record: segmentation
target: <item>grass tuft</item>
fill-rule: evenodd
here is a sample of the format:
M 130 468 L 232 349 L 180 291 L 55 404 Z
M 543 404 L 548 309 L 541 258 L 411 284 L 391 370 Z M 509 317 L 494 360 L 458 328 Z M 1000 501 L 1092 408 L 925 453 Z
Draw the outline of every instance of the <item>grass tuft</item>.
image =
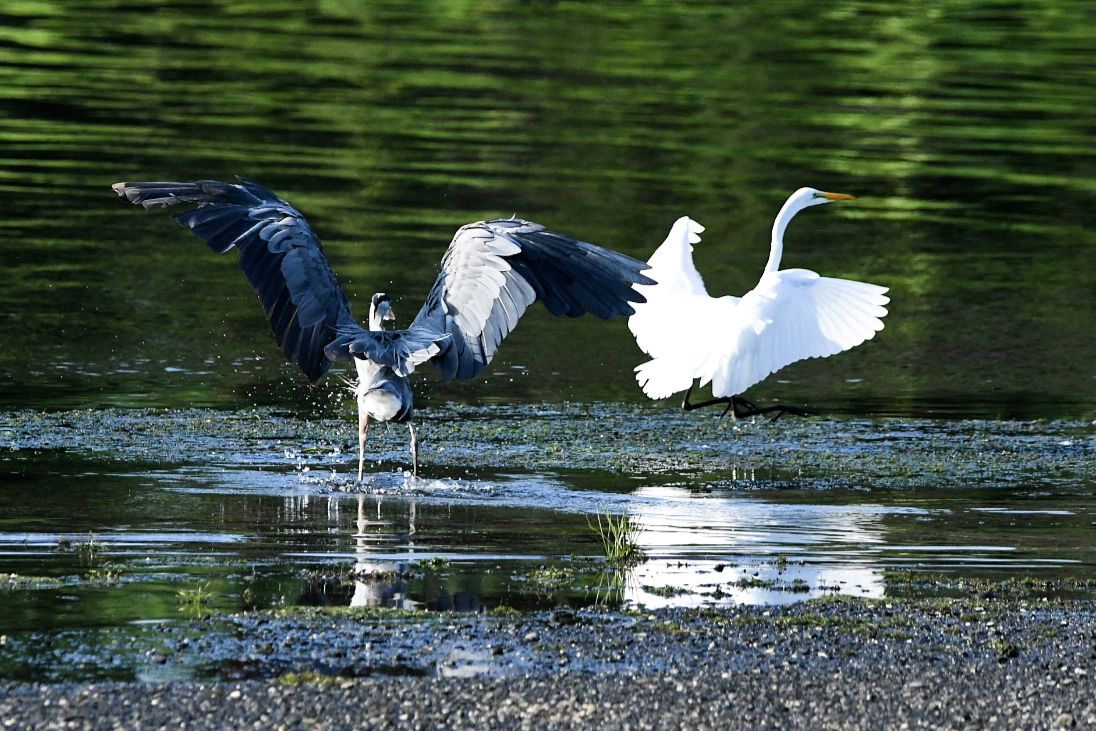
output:
M 643 559 L 643 554 L 636 541 L 640 528 L 639 524 L 626 514 L 615 515 L 607 513 L 600 513 L 595 514 L 596 522 L 587 516 L 588 527 L 599 536 L 606 560 L 611 564 L 622 565 L 638 563 Z
M 177 592 L 180 599 L 179 611 L 190 616 L 201 618 L 210 614 L 210 610 L 208 606 L 212 593 L 209 589 L 209 584 L 207 583 L 192 589 L 184 589 Z

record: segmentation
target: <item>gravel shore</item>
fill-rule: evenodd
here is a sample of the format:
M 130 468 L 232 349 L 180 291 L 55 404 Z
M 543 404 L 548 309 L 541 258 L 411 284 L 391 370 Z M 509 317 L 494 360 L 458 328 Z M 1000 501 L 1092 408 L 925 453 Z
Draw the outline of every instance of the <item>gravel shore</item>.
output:
M 538 614 L 409 616 L 321 611 L 240 614 L 217 626 L 164 632 L 155 649 L 138 647 L 157 667 L 202 668 L 213 681 L 10 684 L 1 687 L 0 718 L 6 728 L 502 728 L 1053 728 L 1096 728 L 1096 603 L 1016 600 L 936 600 L 891 602 L 826 600 L 778 608 L 738 607 L 715 610 L 638 613 L 562 609 Z M 84 648 L 84 656 L 112 652 L 109 644 Z

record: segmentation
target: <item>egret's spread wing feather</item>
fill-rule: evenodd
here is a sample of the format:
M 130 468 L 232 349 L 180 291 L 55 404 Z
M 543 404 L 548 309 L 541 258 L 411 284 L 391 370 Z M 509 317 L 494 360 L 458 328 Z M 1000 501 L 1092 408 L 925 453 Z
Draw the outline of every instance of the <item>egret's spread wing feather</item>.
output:
M 641 349 L 654 358 L 680 352 L 682 347 L 687 347 L 695 337 L 691 331 L 698 323 L 706 325 L 710 320 L 707 311 L 714 301 L 707 293 L 703 280 L 693 262 L 693 245 L 700 242 L 705 227 L 685 215 L 676 221 L 665 240 L 647 261 L 651 268 L 645 273 L 658 283 L 652 286 L 637 285 L 636 289 L 645 297 L 647 302 L 635 305 L 635 314 L 628 319 L 629 327 Z
M 764 275 L 756 287 L 740 299 L 732 298 L 685 297 L 675 300 L 681 319 L 665 336 L 672 347 L 662 347 L 650 355 L 654 357 L 636 368 L 636 380 L 650 398 L 664 398 L 688 388 L 698 378 L 702 386 L 711 381 L 713 394 L 718 397 L 738 395 L 767 376 L 796 361 L 814 357 L 825 357 L 850 349 L 871 338 L 884 326 L 881 318 L 887 314 L 887 288 L 861 282 L 823 277 L 809 270 L 793 269 Z
M 654 283 L 641 273 L 647 265 L 627 256 L 547 230 L 538 224 L 516 219 L 501 219 L 467 225 L 458 230 L 442 260 L 440 274 L 410 329 L 421 337 L 433 337 L 441 347 L 433 360 L 446 380 L 473 378 L 490 362 L 504 338 L 515 328 L 520 317 L 533 302 L 540 299 L 553 314 L 575 316 L 590 313 L 605 319 L 634 312 L 630 303 L 643 302 L 633 285 Z
M 646 352 L 653 358 L 635 369 L 637 382 L 649 397 L 659 399 L 687 389 L 693 382 L 698 365 L 707 362 L 724 337 L 724 324 L 732 320 L 739 301 L 736 297 L 728 296 L 713 298 L 706 295 L 680 295 L 663 299 L 656 292 L 649 295 L 649 303 L 637 306 L 638 314 L 629 320 L 630 326 L 641 314 L 644 318 L 640 332 L 648 335 Z M 639 343 L 640 334 L 634 329 Z
M 197 208 L 174 215 L 176 220 L 188 227 L 218 254 L 234 248 L 240 249 L 239 264 L 260 299 L 278 345 L 288 358 L 296 362 L 311 382 L 319 379 L 331 365 L 323 349 L 334 338 L 339 328 L 355 325 L 349 304 L 324 255 L 321 244 L 302 215 L 270 190 L 242 177 L 238 185 L 209 180 L 193 182 L 123 182 L 112 186 L 120 196 L 147 209 L 193 203 Z
M 651 270 L 650 275 L 658 281 L 658 286 L 665 292 L 676 292 L 689 295 L 707 294 L 704 282 L 693 261 L 694 244 L 701 242 L 700 234 L 706 230 L 700 223 L 684 215 L 675 222 L 666 238 L 648 260 Z M 663 274 L 661 279 L 654 277 L 653 271 Z
M 802 359 L 829 356 L 852 348 L 874 337 L 885 326 L 881 319 L 887 314 L 887 288 L 861 282 L 825 277 L 805 269 L 792 269 L 765 274 L 757 286 L 743 297 L 736 307 L 733 319 L 722 330 L 716 344 L 694 360 L 692 374 L 704 384 L 711 380 L 713 394 L 719 397 L 737 395 L 779 369 Z
M 369 331 L 359 326 L 351 326 L 342 329 L 337 337 L 326 348 L 327 357 L 333 360 L 352 357 L 367 359 L 380 365 L 389 366 L 398 376 L 408 376 L 419 365 L 435 356 L 449 336 L 438 337 L 421 329 Z

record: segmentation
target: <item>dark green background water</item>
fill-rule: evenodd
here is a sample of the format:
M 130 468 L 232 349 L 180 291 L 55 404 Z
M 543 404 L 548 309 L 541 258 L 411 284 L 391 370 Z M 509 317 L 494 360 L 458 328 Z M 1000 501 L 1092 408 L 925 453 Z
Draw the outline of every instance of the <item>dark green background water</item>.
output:
M 0 408 L 273 404 L 332 411 L 336 404 L 281 362 L 256 303 L 230 256 L 219 259 L 163 215 L 146 214 L 117 200 L 108 186 L 118 180 L 252 177 L 268 184 L 307 214 L 361 315 L 373 290 L 392 292 L 404 323 L 418 309 L 452 232 L 462 223 L 513 213 L 645 259 L 681 214 L 708 226 L 696 259 L 713 293 L 742 293 L 754 284 L 766 258 L 770 222 L 786 195 L 802 184 L 859 195 L 858 202 L 803 213 L 788 230 L 785 264 L 889 285 L 894 299 L 886 328 L 873 342 L 840 357 L 796 365 L 753 390 L 753 395 L 855 413 L 1086 417 L 1096 408 L 1096 363 L 1093 207 L 1096 202 L 1094 12 L 1085 2 L 970 2 L 526 3 L 518 2 L 7 2 L 0 12 Z M 642 359 L 622 322 L 557 321 L 538 310 L 524 319 L 481 384 L 444 386 L 430 372 L 418 389 L 422 406 L 449 401 L 642 400 L 630 371 Z

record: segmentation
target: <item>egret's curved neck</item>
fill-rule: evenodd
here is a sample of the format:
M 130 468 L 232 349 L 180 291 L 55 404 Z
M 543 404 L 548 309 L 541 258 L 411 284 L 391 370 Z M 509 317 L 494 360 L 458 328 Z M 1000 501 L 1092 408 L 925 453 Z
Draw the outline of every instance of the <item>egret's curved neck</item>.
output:
M 775 219 L 772 230 L 770 254 L 763 273 L 777 272 L 782 258 L 784 232 L 791 219 L 805 206 L 793 196 L 786 201 Z

